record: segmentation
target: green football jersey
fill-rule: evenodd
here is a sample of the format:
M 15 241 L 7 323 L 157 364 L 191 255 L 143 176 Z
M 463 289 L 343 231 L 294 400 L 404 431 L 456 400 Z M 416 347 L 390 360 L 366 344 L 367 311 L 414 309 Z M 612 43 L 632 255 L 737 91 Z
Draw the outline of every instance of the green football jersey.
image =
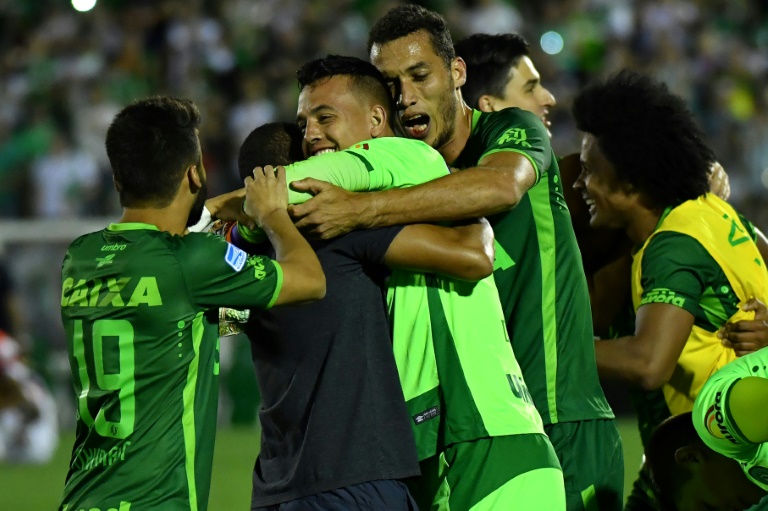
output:
M 388 301 L 395 357 L 405 398 L 412 420 L 420 461 L 430 457 L 455 443 L 493 436 L 544 433 L 541 419 L 534 405 L 508 338 L 498 293 L 492 275 L 477 282 L 468 282 L 427 274 L 404 271 L 393 271 L 388 284 Z
M 710 377 L 701 390 L 694 403 L 692 417 L 696 431 L 704 443 L 715 451 L 739 462 L 744 472 L 751 481 L 763 489 L 768 491 L 768 443 L 757 444 L 748 440 L 734 420 L 731 412 L 730 395 L 734 384 L 743 378 L 753 377 L 768 378 L 768 348 L 764 348 L 756 352 L 746 355 L 727 364 Z
M 471 134 L 464 149 L 452 166 L 460 168 L 475 167 L 484 156 L 501 151 L 514 151 L 524 156 L 532 163 L 537 175 L 536 183 L 512 210 L 487 218 L 493 227 L 496 240 L 496 257 L 494 273 L 512 345 L 535 404 L 545 424 L 614 417 L 598 381 L 588 288 L 568 209 L 563 196 L 559 170 L 545 127 L 533 113 L 509 107 L 499 112 L 485 113 L 474 111 Z
M 217 236 L 202 234 L 175 236 L 147 224 L 123 223 L 79 238 L 71 244 L 63 261 L 61 308 L 78 407 L 76 437 L 60 510 L 69 511 L 161 509 L 165 511 L 205 510 L 207 506 L 216 423 L 219 366 L 217 306 L 268 309 L 278 296 L 283 278 L 279 264 L 265 257 L 248 255 Z

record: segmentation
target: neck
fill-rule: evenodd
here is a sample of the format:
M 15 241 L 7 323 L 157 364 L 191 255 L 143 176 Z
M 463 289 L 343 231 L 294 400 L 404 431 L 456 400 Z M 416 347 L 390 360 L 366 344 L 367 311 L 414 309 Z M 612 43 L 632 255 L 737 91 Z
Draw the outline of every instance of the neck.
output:
M 120 223 L 144 223 L 154 225 L 160 230 L 176 235 L 183 235 L 186 231 L 186 225 L 189 213 L 189 208 L 183 209 L 175 202 L 166 207 L 162 208 L 124 208 Z
M 472 121 L 473 113 L 471 108 L 466 105 L 461 97 L 460 92 L 456 93 L 459 105 L 454 122 L 455 130 L 453 135 L 449 141 L 441 147 L 437 149 L 443 157 L 446 162 L 451 163 L 457 159 L 463 150 L 471 133 Z
M 656 228 L 662 213 L 657 211 L 647 209 L 640 207 L 629 215 L 630 219 L 625 230 L 633 244 L 640 244 L 646 241 Z

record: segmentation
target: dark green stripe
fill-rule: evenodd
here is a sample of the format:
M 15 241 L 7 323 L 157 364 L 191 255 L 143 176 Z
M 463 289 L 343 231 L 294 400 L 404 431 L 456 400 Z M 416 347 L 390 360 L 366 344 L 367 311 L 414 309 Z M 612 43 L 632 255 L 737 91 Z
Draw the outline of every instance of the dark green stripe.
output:
M 367 159 L 363 156 L 355 152 L 351 151 L 348 153 L 356 157 L 362 161 L 366 168 L 368 172 L 373 172 L 374 168 Z
M 476 405 L 469 387 L 467 383 L 457 350 L 440 299 L 437 278 L 429 273 L 426 277 L 428 302 L 437 369 L 444 400 L 449 403 L 450 409 L 444 410 L 445 442 L 451 444 L 455 435 L 457 440 L 465 440 L 468 433 L 477 437 L 488 436 L 482 417 Z M 455 431 L 457 426 L 462 428 L 462 431 Z

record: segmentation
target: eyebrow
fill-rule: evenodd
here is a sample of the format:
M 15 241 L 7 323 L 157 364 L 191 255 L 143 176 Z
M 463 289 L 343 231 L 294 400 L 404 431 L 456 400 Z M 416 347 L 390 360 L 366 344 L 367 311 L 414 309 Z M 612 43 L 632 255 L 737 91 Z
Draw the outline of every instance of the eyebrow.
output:
M 536 78 L 534 78 L 529 80 L 524 84 L 524 88 L 526 88 L 532 85 L 534 86 L 539 83 L 540 79 Z
M 427 63 L 423 61 L 421 61 L 408 67 L 405 71 L 409 73 L 413 72 L 420 68 L 425 68 L 429 67 Z
M 312 116 L 316 115 L 324 111 L 335 111 L 335 108 L 330 105 L 322 104 L 315 107 L 310 110 L 309 115 Z M 299 121 L 305 118 L 304 116 L 297 115 L 296 120 Z

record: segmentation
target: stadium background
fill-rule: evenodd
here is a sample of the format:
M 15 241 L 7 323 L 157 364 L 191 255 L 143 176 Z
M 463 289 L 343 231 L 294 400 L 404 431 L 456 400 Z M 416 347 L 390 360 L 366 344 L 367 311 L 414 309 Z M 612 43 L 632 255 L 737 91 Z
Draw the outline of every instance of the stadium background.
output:
M 71 447 L 74 410 L 64 339 L 59 318 L 59 268 L 66 244 L 78 234 L 100 228 L 120 215 L 103 142 L 107 125 L 119 108 L 137 97 L 158 93 L 190 97 L 199 105 L 204 119 L 201 136 L 211 195 L 239 186 L 235 164 L 236 149 L 250 129 L 267 121 L 294 119 L 297 94 L 294 72 L 303 61 L 329 53 L 350 54 L 365 58 L 365 42 L 370 24 L 397 2 L 377 0 L 101 0 L 88 12 L 77 12 L 67 0 L 0 0 L 0 268 L 10 276 L 10 283 L 0 278 L 0 304 L 15 303 L 0 311 L 1 325 L 23 343 L 29 362 L 51 386 L 58 403 L 62 432 L 59 450 L 49 465 L 34 467 L 0 465 L 0 510 L 53 509 L 60 493 Z M 732 202 L 761 229 L 768 230 L 768 209 L 763 206 L 768 180 L 768 2 L 757 0 L 436 0 L 421 3 L 446 15 L 456 40 L 476 32 L 519 32 L 531 43 L 533 60 L 558 103 L 551 115 L 554 147 L 559 156 L 578 150 L 580 140 L 569 111 L 572 97 L 589 79 L 626 67 L 649 71 L 687 99 L 731 179 Z M 228 338 L 223 344 L 222 407 L 210 510 L 244 509 L 248 496 L 249 472 L 257 447 L 256 404 L 248 350 L 242 338 Z M 615 409 L 621 414 L 630 484 L 640 456 L 634 421 L 625 395 L 613 387 L 607 389 Z

